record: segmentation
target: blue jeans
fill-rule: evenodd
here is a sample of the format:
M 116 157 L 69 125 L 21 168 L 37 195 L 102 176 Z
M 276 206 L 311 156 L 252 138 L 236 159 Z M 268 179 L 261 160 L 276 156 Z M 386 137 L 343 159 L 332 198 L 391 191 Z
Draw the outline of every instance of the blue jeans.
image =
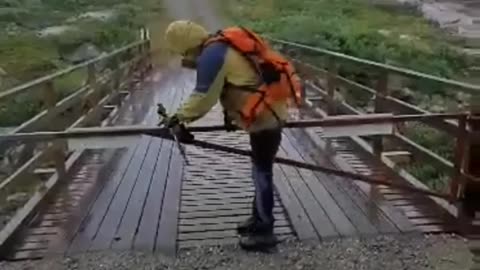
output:
M 266 130 L 250 134 L 250 142 L 252 150 L 252 176 L 255 188 L 255 195 L 253 203 L 253 216 L 258 224 L 273 229 L 274 218 L 273 215 L 274 199 L 273 188 L 273 169 L 274 159 L 278 151 L 281 142 L 282 134 L 282 129 L 273 129 L 271 130 Z

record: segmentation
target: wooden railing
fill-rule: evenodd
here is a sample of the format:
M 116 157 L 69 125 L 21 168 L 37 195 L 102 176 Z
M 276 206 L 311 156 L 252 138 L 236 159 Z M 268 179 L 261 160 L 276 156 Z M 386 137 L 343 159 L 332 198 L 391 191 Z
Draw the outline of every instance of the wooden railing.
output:
M 143 39 L 99 57 L 18 86 L 0 93 L 0 104 L 9 102 L 20 95 L 38 94 L 41 90 L 42 110 L 30 119 L 13 129 L 10 133 L 61 130 L 89 126 L 103 126 L 108 125 L 124 99 L 133 88 L 134 76 L 143 77 L 150 67 L 150 42 L 147 36 Z M 26 203 L 0 232 L 0 248 L 4 245 L 18 228 L 36 209 L 43 198 L 55 188 L 82 154 L 82 152 L 67 152 L 67 147 L 60 141 L 44 145 L 24 145 L 22 156 L 27 157 L 19 163 L 6 178 L 0 181 L 0 203 L 4 203 L 8 195 L 23 190 L 28 186 L 33 188 L 30 199 Z M 59 97 L 59 92 L 56 88 L 56 83 L 64 77 L 79 71 L 86 72 L 86 78 L 79 88 L 69 92 L 70 94 L 63 98 Z M 5 154 L 8 150 L 19 146 L 8 142 L 0 142 L 0 153 Z M 101 69 L 100 65 L 108 68 Z
M 472 102 L 465 112 L 476 113 L 473 100 L 477 100 L 480 95 L 480 86 L 451 80 L 389 65 L 366 60 L 318 48 L 283 40 L 271 39 L 272 44 L 277 45 L 288 54 L 293 50 L 302 54 L 321 56 L 323 60 L 313 64 L 308 62 L 309 58 L 303 56 L 302 61 L 292 59 L 301 73 L 307 77 L 306 88 L 319 96 L 310 97 L 306 102 L 312 107 L 320 107 L 323 115 L 344 114 L 363 114 L 367 112 L 336 98 L 338 90 L 359 91 L 365 95 L 369 95 L 373 100 L 373 112 L 378 113 L 411 114 L 427 114 L 431 112 L 391 96 L 389 89 L 389 80 L 392 75 L 405 77 L 412 80 L 427 82 L 442 86 L 471 95 Z M 468 127 L 464 121 L 452 120 L 440 120 L 424 119 L 422 123 L 440 132 L 448 134 L 456 143 L 454 149 L 451 149 L 455 156 L 454 160 L 448 160 L 431 150 L 417 143 L 400 132 L 389 136 L 396 146 L 409 151 L 417 159 L 433 165 L 450 176 L 452 180 L 451 187 L 451 192 L 458 192 L 459 185 L 465 181 L 465 162 L 467 158 L 465 150 L 465 139 L 474 137 L 473 133 L 469 136 L 464 132 Z M 372 143 L 367 143 L 364 138 L 356 137 L 350 138 L 374 158 L 380 160 L 403 176 L 413 177 L 404 170 L 399 168 L 390 160 L 382 155 L 385 149 L 384 136 L 371 136 L 367 138 Z M 362 68 L 374 78 L 374 87 L 364 85 L 340 75 L 338 71 L 342 65 L 349 65 Z M 413 179 L 418 183 L 417 179 Z

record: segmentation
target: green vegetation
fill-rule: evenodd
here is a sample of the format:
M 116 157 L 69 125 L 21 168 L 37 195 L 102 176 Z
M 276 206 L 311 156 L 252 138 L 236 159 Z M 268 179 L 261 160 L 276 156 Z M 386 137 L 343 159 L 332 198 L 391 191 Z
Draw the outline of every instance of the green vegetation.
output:
M 446 78 L 462 78 L 468 76 L 469 59 L 452 48 L 444 34 L 411 10 L 385 9 L 373 6 L 370 1 L 364 0 L 229 0 L 222 3 L 233 24 L 241 24 L 267 36 L 293 41 L 339 52 L 358 57 L 402 67 Z M 400 88 L 407 88 L 411 90 L 411 102 L 428 110 L 440 111 L 450 109 L 458 109 L 458 92 L 427 81 L 418 81 L 402 80 Z M 407 129 L 407 136 L 440 155 L 451 160 L 453 140 L 442 133 L 423 127 Z M 362 67 L 341 63 L 339 74 L 373 87 L 378 74 Z M 443 188 L 445 184 L 445 177 L 432 167 L 415 165 L 407 169 L 432 188 Z M 347 90 L 341 92 L 347 102 L 363 109 L 372 105 L 369 97 L 359 92 Z M 326 67 L 326 60 L 317 54 L 297 51 L 289 48 L 288 52 L 295 57 L 321 67 Z
M 0 91 L 7 89 L 15 85 L 46 75 L 72 64 L 66 59 L 80 46 L 87 43 L 95 45 L 100 51 L 109 51 L 138 39 L 139 28 L 156 19 L 162 14 L 161 0 L 104 0 L 100 1 L 92 0 L 5 0 L 0 2 L 0 69 L 7 74 L 2 78 L 0 73 Z M 27 120 L 40 111 L 41 103 L 32 95 L 23 95 L 5 103 L 0 104 L 0 126 L 8 126 L 17 125 Z M 70 92 L 78 88 L 85 78 L 85 74 L 78 73 L 59 80 L 56 84 L 60 96 L 65 96 Z
M 265 1 L 255 0 L 228 0 L 228 10 L 235 23 L 241 23 L 261 33 L 274 37 L 291 40 L 380 62 L 384 62 L 444 77 L 452 77 L 463 71 L 467 64 L 466 59 L 450 49 L 447 43 L 443 41 L 442 34 L 420 17 L 413 14 L 409 15 L 403 13 L 395 14 L 390 11 L 373 7 L 365 0 L 269 0 Z

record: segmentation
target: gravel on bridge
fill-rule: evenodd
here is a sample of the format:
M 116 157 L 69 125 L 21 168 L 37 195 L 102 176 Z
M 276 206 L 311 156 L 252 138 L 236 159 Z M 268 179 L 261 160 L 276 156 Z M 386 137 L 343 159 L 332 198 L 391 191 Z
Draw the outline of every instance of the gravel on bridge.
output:
M 310 246 L 294 242 L 286 242 L 279 245 L 278 250 L 270 254 L 254 253 L 247 253 L 234 246 L 212 247 L 206 247 L 195 249 L 182 250 L 177 259 L 167 258 L 155 253 L 134 253 L 116 252 L 88 253 L 72 257 L 62 257 L 46 259 L 41 261 L 14 263 L 0 263 L 0 270 L 64 270 L 100 270 L 113 269 L 117 270 L 126 269 L 132 270 L 143 269 L 153 270 L 188 269 L 248 270 L 285 269 L 303 270 L 312 269 L 333 269 L 337 270 L 356 269 L 377 270 L 384 269 L 415 269 L 464 270 L 469 269 L 471 261 L 471 256 L 463 239 L 448 235 L 427 236 L 409 235 L 401 236 L 385 236 L 366 239 L 346 239 L 324 242 L 320 245 Z

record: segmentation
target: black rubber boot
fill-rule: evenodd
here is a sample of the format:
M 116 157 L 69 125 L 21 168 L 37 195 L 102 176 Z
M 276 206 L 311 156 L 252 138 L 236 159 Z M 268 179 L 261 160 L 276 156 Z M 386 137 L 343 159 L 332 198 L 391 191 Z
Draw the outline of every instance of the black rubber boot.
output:
M 253 217 L 250 217 L 250 218 L 239 224 L 238 223 L 237 230 L 238 234 L 243 235 L 247 235 L 254 231 L 255 229 L 256 222 L 254 221 L 257 220 Z
M 273 233 L 273 223 L 269 224 L 263 223 L 259 221 L 258 220 L 258 219 L 254 217 L 251 217 L 241 223 L 237 226 L 237 233 L 243 236 L 245 235 L 256 234 L 266 234 Z
M 277 245 L 278 241 L 276 237 L 273 233 L 266 233 L 262 234 L 252 234 L 245 236 L 241 237 L 240 242 L 240 247 L 245 250 L 250 251 L 260 251 L 264 252 L 268 251 L 273 248 Z

